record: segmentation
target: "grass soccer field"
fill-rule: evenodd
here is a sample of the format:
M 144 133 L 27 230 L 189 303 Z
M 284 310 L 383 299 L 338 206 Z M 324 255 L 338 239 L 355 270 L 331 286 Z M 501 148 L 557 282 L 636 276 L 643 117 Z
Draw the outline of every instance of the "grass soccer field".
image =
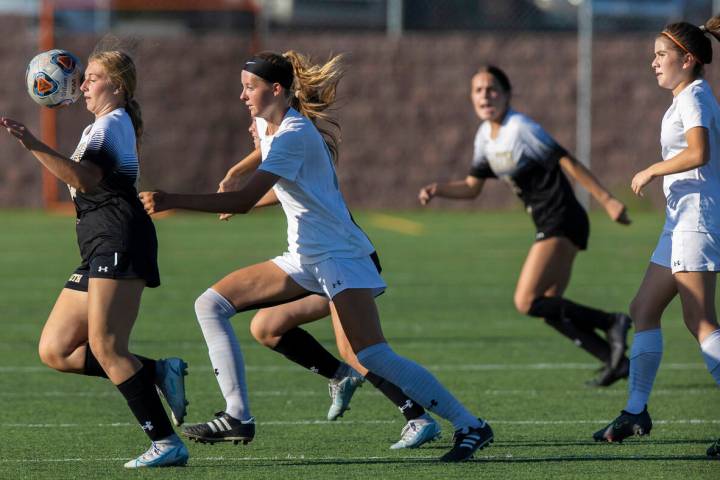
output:
M 72 218 L 28 211 L 0 212 L 0 325 L 0 479 L 151 478 L 437 478 L 569 478 L 720 479 L 720 462 L 706 459 L 705 448 L 720 435 L 719 392 L 704 366 L 698 347 L 683 325 L 677 301 L 670 306 L 664 321 L 665 353 L 649 408 L 655 422 L 651 436 L 618 444 L 595 444 L 590 437 L 624 407 L 627 384 L 624 380 L 607 389 L 590 389 L 583 382 L 593 376 L 596 362 L 539 321 L 519 315 L 512 307 L 513 285 L 533 236 L 530 220 L 523 213 L 423 212 L 391 213 L 363 212 L 356 217 L 378 247 L 389 291 L 378 300 L 386 336 L 397 351 L 428 366 L 471 410 L 491 421 L 496 439 L 492 447 L 478 452 L 474 461 L 455 466 L 434 461 L 451 446 L 452 427 L 442 420 L 443 439 L 417 450 L 389 450 L 405 422 L 397 410 L 368 383 L 356 393 L 350 412 L 337 422 L 324 422 L 329 400 L 325 381 L 253 342 L 248 332 L 249 313 L 233 319 L 244 350 L 252 410 L 258 421 L 257 439 L 247 446 L 189 444 L 191 458 L 187 468 L 127 472 L 121 464 L 145 450 L 148 442 L 116 390 L 105 380 L 57 373 L 42 366 L 35 352 L 40 330 L 64 281 L 78 264 Z M 224 273 L 283 252 L 285 221 L 280 211 L 271 210 L 221 223 L 209 215 L 177 215 L 157 221 L 163 287 L 146 291 L 131 345 L 136 353 L 157 357 L 180 355 L 188 361 L 189 422 L 204 421 L 224 406 L 193 311 L 193 300 Z M 589 251 L 579 256 L 567 297 L 609 310 L 625 310 L 640 281 L 663 221 L 661 213 L 634 214 L 631 228 L 613 225 L 603 214 L 594 213 Z M 323 319 L 308 329 L 335 352 L 330 322 Z

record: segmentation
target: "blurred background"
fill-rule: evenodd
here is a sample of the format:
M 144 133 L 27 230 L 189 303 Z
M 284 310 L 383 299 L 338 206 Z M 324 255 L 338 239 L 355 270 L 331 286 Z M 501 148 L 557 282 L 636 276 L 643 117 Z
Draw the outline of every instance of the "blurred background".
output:
M 719 0 L 127 0 L 0 0 L 0 57 L 4 79 L 0 84 L 0 114 L 21 120 L 67 155 L 71 154 L 84 127 L 93 121 L 82 102 L 54 113 L 42 112 L 25 93 L 24 74 L 27 63 L 38 51 L 63 47 L 86 59 L 97 43 L 118 41 L 135 56 L 139 71 L 139 93 L 146 129 L 142 153 L 142 187 L 178 191 L 213 192 L 227 169 L 251 150 L 248 113 L 239 99 L 241 62 L 254 51 L 294 49 L 311 55 L 318 63 L 339 52 L 346 55 L 347 73 L 340 86 L 338 112 L 343 134 L 339 172 L 346 198 L 352 208 L 397 209 L 415 208 L 417 189 L 430 181 L 464 177 L 470 165 L 473 136 L 479 124 L 469 100 L 469 80 L 480 64 L 493 63 L 507 71 L 514 88 L 513 107 L 540 122 L 551 135 L 585 162 L 614 193 L 637 208 L 658 208 L 664 203 L 658 181 L 642 204 L 630 197 L 629 182 L 633 172 L 660 158 L 659 137 L 661 116 L 671 102 L 671 93 L 658 88 L 650 67 L 654 37 L 669 22 L 684 20 L 700 24 L 720 9 Z M 0 139 L 0 207 L 51 207 L 67 205 L 67 188 L 44 178 L 35 161 L 7 136 Z M 433 208 L 520 209 L 520 205 L 505 186 L 492 181 L 479 201 L 469 203 L 438 200 Z M 717 61 L 706 69 L 706 78 L 718 89 Z

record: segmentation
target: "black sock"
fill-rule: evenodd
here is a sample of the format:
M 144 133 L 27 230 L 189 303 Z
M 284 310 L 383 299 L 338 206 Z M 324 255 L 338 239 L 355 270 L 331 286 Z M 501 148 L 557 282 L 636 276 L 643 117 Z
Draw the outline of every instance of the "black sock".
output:
M 394 384 L 369 371 L 365 378 L 374 386 L 379 390 L 392 402 L 396 405 L 404 416 L 408 421 L 416 419 L 425 414 L 424 408 L 419 404 L 411 399 L 398 387 Z
M 529 315 L 545 318 L 568 318 L 578 328 L 585 330 L 589 330 L 595 328 L 606 331 L 612 326 L 614 319 L 614 315 L 594 308 L 581 305 L 561 297 L 539 297 L 533 301 Z
M 546 323 L 568 338 L 581 348 L 604 363 L 608 363 L 610 359 L 610 348 L 606 340 L 597 335 L 594 331 L 587 331 L 579 329 L 568 319 L 560 319 L 544 318 Z
M 116 386 L 125 398 L 131 410 L 138 421 L 141 427 L 152 441 L 160 440 L 175 433 L 162 405 L 154 384 L 155 373 L 142 368 L 127 380 Z
M 83 374 L 89 376 L 93 376 L 105 378 L 108 378 L 106 373 L 91 350 L 89 344 L 86 344 L 86 349 L 85 362 Z M 156 370 L 156 361 L 139 355 L 134 356 L 143 364 L 143 368 L 145 368 L 149 371 L 154 373 Z
M 282 354 L 290 360 L 302 366 L 331 380 L 342 363 L 328 351 L 311 335 L 302 329 L 295 327 L 281 336 L 280 340 L 273 350 Z

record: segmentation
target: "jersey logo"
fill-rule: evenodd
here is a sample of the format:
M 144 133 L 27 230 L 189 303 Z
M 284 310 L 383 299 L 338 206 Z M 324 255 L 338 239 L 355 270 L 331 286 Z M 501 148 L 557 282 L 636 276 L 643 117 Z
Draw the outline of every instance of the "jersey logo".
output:
M 98 272 L 108 273 L 109 271 L 109 267 L 107 266 L 99 266 L 98 268 Z
M 76 283 L 80 283 L 83 277 L 83 275 L 79 274 L 72 274 L 68 281 L 71 282 Z
M 334 289 L 342 285 L 343 282 L 340 280 L 336 281 L 338 282 L 333 282 L 332 284 L 332 288 Z

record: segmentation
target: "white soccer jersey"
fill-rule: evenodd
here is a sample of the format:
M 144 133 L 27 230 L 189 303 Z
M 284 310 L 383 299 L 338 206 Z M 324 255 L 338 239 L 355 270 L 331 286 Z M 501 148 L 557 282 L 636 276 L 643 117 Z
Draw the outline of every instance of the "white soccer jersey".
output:
M 287 217 L 288 252 L 299 256 L 301 263 L 310 264 L 317 263 L 331 257 L 344 258 L 355 258 L 369 255 L 375 250 L 368 238 L 352 219 L 341 194 L 330 152 L 320 133 L 312 122 L 294 109 L 290 108 L 283 119 L 277 132 L 273 135 L 266 135 L 267 121 L 256 116 L 257 131 L 261 142 L 262 162 L 259 168 L 281 177 L 273 188 Z
M 708 130 L 710 159 L 707 164 L 695 169 L 665 176 L 663 180 L 663 189 L 667 201 L 665 231 L 688 231 L 720 233 L 720 108 L 708 83 L 701 78 L 691 83 L 677 95 L 663 117 L 661 133 L 662 159 L 667 160 L 672 158 L 688 147 L 685 134 L 690 128 L 703 127 Z

